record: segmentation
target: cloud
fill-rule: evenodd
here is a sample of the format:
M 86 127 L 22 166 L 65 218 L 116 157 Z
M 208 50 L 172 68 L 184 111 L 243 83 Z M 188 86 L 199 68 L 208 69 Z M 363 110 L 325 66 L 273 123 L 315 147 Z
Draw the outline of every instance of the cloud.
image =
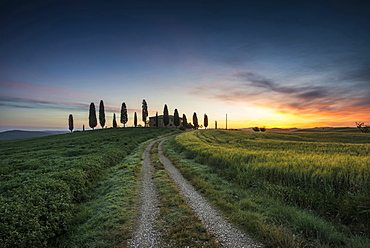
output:
M 3 80 L 0 79 L 0 88 L 3 95 L 12 96 L 16 98 L 37 98 L 41 96 L 43 97 L 47 97 L 54 100 L 57 99 L 62 99 L 71 98 L 83 100 L 95 97 L 82 92 L 66 88 L 63 85 L 63 88 L 55 86 L 46 85 L 40 84 L 19 82 L 15 81 Z
M 59 110 L 80 111 L 84 111 L 88 112 L 91 103 L 68 102 L 64 101 L 54 101 L 40 100 L 28 98 L 16 97 L 4 96 L 0 96 L 0 108 L 11 108 L 34 109 L 50 109 Z M 105 106 L 105 113 L 120 113 L 120 107 Z M 141 109 L 128 109 L 129 112 L 136 112 L 140 113 Z M 95 103 L 96 111 L 99 109 L 99 105 Z
M 325 97 L 329 95 L 327 90 L 323 88 L 321 89 L 313 89 L 306 92 L 301 93 L 297 95 L 297 97 L 306 100 L 311 100 Z
M 41 92 L 59 94 L 71 94 L 75 93 L 75 92 L 57 88 L 55 87 L 45 86 L 40 84 L 22 83 L 24 82 L 7 81 L 3 80 L 1 81 L 0 82 L 0 86 L 3 88 L 13 89 L 15 90 L 24 91 Z
M 259 88 L 263 88 L 269 90 L 277 92 L 291 94 L 289 93 L 294 93 L 298 90 L 292 87 L 287 87 L 281 86 L 268 79 L 265 78 L 255 73 L 249 72 L 238 72 L 233 75 L 237 80 L 245 81 L 248 82 L 247 86 L 251 86 Z
M 79 103 L 68 102 L 56 101 L 48 101 L 18 97 L 0 96 L 0 107 L 13 108 L 36 109 L 49 109 L 72 110 L 85 110 L 89 108 L 89 104 Z
M 339 113 L 345 113 L 350 114 L 357 111 L 365 111 L 370 108 L 370 89 L 364 87 L 362 82 L 357 84 L 348 82 L 335 84 L 329 83 L 299 83 L 300 78 L 297 76 L 297 83 L 279 83 L 267 77 L 265 77 L 254 72 L 244 71 L 238 71 L 215 82 L 204 85 L 200 85 L 191 91 L 194 94 L 202 95 L 206 94 L 209 99 L 213 100 L 231 102 L 243 102 L 255 105 L 255 106 L 271 108 L 281 112 L 300 115 L 326 113 L 330 114 Z

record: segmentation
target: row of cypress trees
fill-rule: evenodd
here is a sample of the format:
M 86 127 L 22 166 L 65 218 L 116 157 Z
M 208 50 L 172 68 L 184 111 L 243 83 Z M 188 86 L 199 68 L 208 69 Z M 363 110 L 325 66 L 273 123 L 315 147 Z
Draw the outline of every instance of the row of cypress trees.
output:
M 89 127 L 93 129 L 97 126 L 98 122 L 97 121 L 95 105 L 92 101 L 89 108 Z M 197 115 L 194 111 L 193 118 L 193 125 L 187 122 L 186 114 L 183 114 L 182 120 L 182 124 L 183 128 L 192 128 L 196 129 L 199 127 Z M 99 106 L 99 123 L 103 129 L 106 123 L 104 103 L 101 99 Z M 120 122 L 125 126 L 128 121 L 127 107 L 124 101 L 121 106 L 121 111 Z M 147 119 L 148 115 L 148 107 L 147 102 L 143 98 L 142 105 L 142 121 L 144 122 L 144 126 L 148 125 Z M 163 118 L 164 124 L 166 127 L 169 123 L 169 119 L 168 108 L 166 104 L 165 104 L 163 112 Z M 176 127 L 180 126 L 180 119 L 179 114 L 177 109 L 175 109 L 174 114 L 174 124 Z M 72 132 L 74 128 L 73 114 L 70 114 L 68 124 L 69 122 L 69 130 Z M 208 126 L 208 116 L 204 113 L 204 127 L 207 128 Z M 113 119 L 113 127 L 116 128 L 117 126 L 116 116 L 114 112 Z M 137 114 L 135 111 L 134 116 L 134 126 L 136 127 L 138 126 L 137 121 Z M 156 125 L 158 128 L 158 112 L 156 112 Z
M 90 104 L 89 113 L 89 124 L 90 128 L 94 129 L 97 125 L 97 121 L 96 114 L 95 105 L 93 102 Z M 99 109 L 99 122 L 102 128 L 104 127 L 106 122 L 105 115 L 104 103 L 102 99 L 100 102 Z M 121 123 L 125 126 L 128 121 L 128 116 L 126 103 L 124 101 L 121 106 L 121 110 L 120 123 Z M 148 115 L 147 104 L 144 98 L 142 105 L 143 111 L 143 119 L 144 123 L 146 123 L 146 119 Z M 114 112 L 113 119 L 113 127 L 116 128 L 117 126 L 116 116 Z M 134 122 L 135 128 L 137 125 L 137 115 L 135 111 L 134 116 Z

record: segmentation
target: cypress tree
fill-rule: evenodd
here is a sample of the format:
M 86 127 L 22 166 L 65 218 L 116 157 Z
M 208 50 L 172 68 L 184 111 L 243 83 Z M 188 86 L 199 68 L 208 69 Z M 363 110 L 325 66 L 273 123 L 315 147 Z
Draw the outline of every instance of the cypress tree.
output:
M 215 121 L 215 129 L 217 129 L 217 121 Z
M 96 115 L 95 104 L 92 102 L 91 101 L 89 112 L 89 123 L 90 129 L 91 127 L 94 131 L 94 129 L 97 125 L 97 120 Z
M 169 123 L 169 117 L 167 105 L 165 103 L 163 114 L 163 120 L 164 126 L 167 126 Z
M 196 112 L 194 112 L 193 117 L 193 121 L 194 129 L 198 129 L 199 125 L 198 124 L 198 120 Z
M 102 128 L 104 128 L 106 121 L 105 116 L 104 105 L 103 100 L 100 101 L 99 110 L 99 122 Z
M 69 116 L 69 130 L 72 132 L 74 128 L 74 125 L 73 116 L 71 113 Z
M 155 126 L 158 127 L 159 125 L 158 112 L 156 112 L 155 122 Z
M 147 125 L 148 109 L 147 104 L 145 100 L 146 99 L 143 99 L 142 104 L 142 120 L 144 123 L 144 127 L 148 126 Z
M 207 114 L 204 114 L 204 127 L 207 128 L 208 126 L 208 118 Z
M 137 127 L 137 114 L 135 111 L 134 116 L 134 126 Z
M 125 102 L 123 102 L 121 108 L 121 116 L 120 121 L 124 126 L 125 127 L 126 122 L 127 124 L 128 119 L 127 110 Z
M 117 125 L 115 113 L 114 112 L 113 119 L 113 128 L 117 128 Z
M 183 119 L 182 124 L 184 128 L 187 128 L 187 119 L 185 114 L 183 114 Z
M 174 124 L 176 127 L 176 128 L 180 125 L 180 121 L 179 114 L 177 109 L 175 109 L 174 114 Z

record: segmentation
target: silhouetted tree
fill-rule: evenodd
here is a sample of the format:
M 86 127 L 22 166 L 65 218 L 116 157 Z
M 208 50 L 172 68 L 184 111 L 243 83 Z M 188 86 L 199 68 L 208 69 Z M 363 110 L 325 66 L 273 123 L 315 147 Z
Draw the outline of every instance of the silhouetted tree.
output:
M 85 131 L 85 125 L 83 123 L 83 131 Z
M 197 115 L 195 111 L 193 115 L 193 123 L 194 129 L 198 129 L 199 126 L 198 121 Z
M 190 122 L 188 122 L 186 126 L 187 129 L 195 129 L 194 125 Z
M 258 132 L 260 131 L 259 127 L 253 127 L 253 129 L 252 127 L 253 131 Z
M 99 110 L 99 122 L 102 128 L 104 128 L 106 120 L 105 117 L 105 113 L 103 100 L 100 101 Z
M 90 104 L 89 115 L 89 123 L 90 129 L 91 127 L 94 131 L 94 129 L 97 125 L 97 120 L 96 115 L 95 104 L 93 102 Z
M 74 125 L 73 116 L 71 113 L 69 116 L 69 130 L 72 132 L 74 128 Z
M 115 113 L 114 112 L 113 119 L 113 124 L 112 122 L 113 128 L 117 128 L 117 125 Z
M 217 129 L 217 121 L 215 121 L 215 129 Z
M 180 121 L 179 114 L 177 109 L 175 109 L 174 114 L 174 124 L 176 128 L 180 125 Z
M 169 115 L 167 106 L 165 103 L 163 114 L 163 120 L 164 126 L 167 126 L 169 123 Z
M 128 120 L 127 110 L 125 102 L 123 102 L 121 107 L 121 111 L 120 124 L 121 122 L 124 126 L 125 128 L 125 124 L 129 121 Z
M 158 127 L 159 125 L 159 123 L 158 112 L 156 112 L 155 122 L 155 126 Z
M 183 115 L 182 119 L 183 117 L 182 124 L 185 129 L 186 127 L 187 129 L 187 119 L 185 114 L 183 114 Z
M 264 127 L 260 127 L 260 131 L 263 132 L 267 131 L 266 130 L 266 128 Z
M 204 114 L 204 124 L 205 130 L 208 126 L 208 118 L 207 114 Z
M 359 130 L 363 133 L 369 133 L 370 131 L 370 126 L 366 125 L 364 124 L 366 123 L 360 122 L 356 122 L 356 125 Z
M 134 126 L 137 127 L 137 114 L 135 111 L 134 116 Z
M 148 109 L 147 104 L 145 100 L 146 99 L 143 99 L 142 104 L 142 120 L 144 123 L 144 127 L 148 126 L 147 125 Z

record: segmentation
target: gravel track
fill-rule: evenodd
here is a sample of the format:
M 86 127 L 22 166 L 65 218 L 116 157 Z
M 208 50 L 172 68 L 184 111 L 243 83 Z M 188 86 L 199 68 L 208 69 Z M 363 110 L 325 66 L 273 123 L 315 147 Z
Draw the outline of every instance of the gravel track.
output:
M 154 143 L 158 141 L 157 139 L 149 144 L 145 151 L 143 155 L 143 181 L 142 181 L 140 198 L 141 202 L 141 212 L 138 220 L 137 221 L 137 225 L 133 234 L 133 238 L 128 242 L 129 247 L 141 248 L 144 247 L 158 247 L 159 242 L 160 238 L 160 233 L 155 227 L 157 218 L 159 215 L 159 201 L 158 196 L 156 192 L 155 187 L 153 180 L 154 167 L 151 162 L 150 156 L 150 152 Z
M 161 235 L 156 226 L 157 221 L 159 214 L 159 206 L 160 204 L 153 179 L 154 168 L 151 162 L 150 152 L 155 142 L 162 140 L 158 147 L 158 153 L 161 161 L 173 180 L 177 185 L 181 193 L 190 207 L 195 213 L 209 232 L 215 235 L 220 244 L 224 247 L 237 248 L 248 248 L 263 247 L 263 245 L 256 243 L 248 236 L 225 220 L 216 210 L 212 208 L 208 202 L 200 195 L 196 191 L 173 165 L 169 159 L 164 156 L 162 148 L 163 139 L 157 139 L 149 144 L 143 155 L 142 180 L 140 198 L 141 204 L 139 217 L 133 235 L 132 239 L 128 241 L 128 246 L 134 248 L 160 247 L 161 241 Z
M 215 235 L 219 242 L 223 247 L 242 248 L 263 247 L 263 245 L 255 242 L 248 236 L 225 220 L 216 210 L 212 208 L 208 202 L 200 195 L 196 191 L 173 165 L 170 160 L 165 157 L 162 150 L 162 145 L 164 141 L 163 139 L 158 146 L 158 151 L 160 159 L 165 168 L 169 173 L 171 177 L 178 186 L 181 193 L 189 205 L 207 229 L 211 233 Z

